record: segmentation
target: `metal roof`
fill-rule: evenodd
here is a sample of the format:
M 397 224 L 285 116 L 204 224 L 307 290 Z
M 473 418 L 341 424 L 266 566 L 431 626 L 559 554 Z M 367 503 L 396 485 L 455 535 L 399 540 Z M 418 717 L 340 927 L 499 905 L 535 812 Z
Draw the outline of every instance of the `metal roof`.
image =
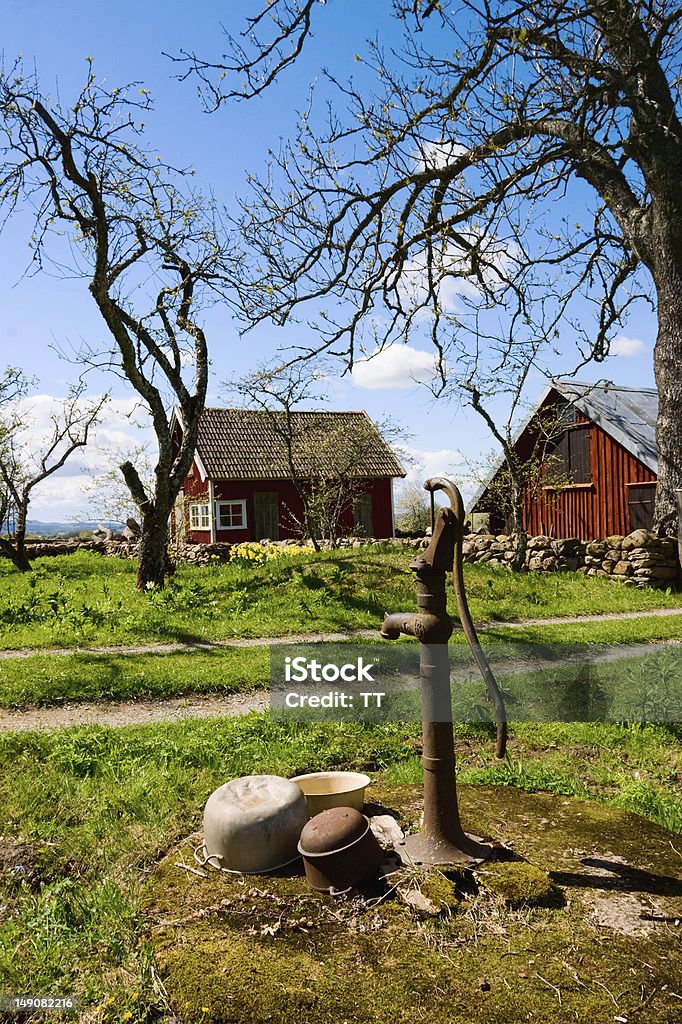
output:
M 534 410 L 520 426 L 514 438 L 515 446 L 552 391 L 556 391 L 602 429 L 653 472 L 658 473 L 658 452 L 656 440 L 656 424 L 658 409 L 658 394 L 656 389 L 620 387 L 608 381 L 593 384 L 562 378 L 553 378 L 541 395 Z M 504 464 L 503 457 L 494 470 L 475 492 L 470 505 L 472 511 Z
M 292 474 L 287 453 L 286 413 L 277 411 L 230 408 L 206 408 L 200 419 L 197 444 L 197 454 L 209 478 L 232 480 L 289 479 Z M 352 475 L 358 478 L 388 478 L 405 476 L 404 470 L 375 425 L 365 412 L 296 411 L 291 414 L 294 464 L 297 475 L 301 477 L 333 475 L 348 464 L 347 459 L 354 460 Z
M 599 426 L 654 473 L 658 473 L 658 453 L 656 441 L 656 425 L 658 410 L 658 394 L 656 389 L 640 389 L 619 387 L 611 383 L 589 384 L 559 378 L 552 381 L 553 387 L 558 391 L 580 411 Z

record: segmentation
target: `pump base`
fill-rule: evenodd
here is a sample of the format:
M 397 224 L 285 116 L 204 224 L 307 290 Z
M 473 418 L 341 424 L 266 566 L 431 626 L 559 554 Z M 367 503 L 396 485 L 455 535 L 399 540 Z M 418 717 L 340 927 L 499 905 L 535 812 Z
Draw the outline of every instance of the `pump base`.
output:
M 417 833 L 407 837 L 397 850 L 404 864 L 413 865 L 446 866 L 450 865 L 468 867 L 475 867 L 489 858 L 493 851 L 493 846 L 482 842 L 476 837 L 465 835 L 461 848 L 448 840 L 434 838 L 425 833 Z

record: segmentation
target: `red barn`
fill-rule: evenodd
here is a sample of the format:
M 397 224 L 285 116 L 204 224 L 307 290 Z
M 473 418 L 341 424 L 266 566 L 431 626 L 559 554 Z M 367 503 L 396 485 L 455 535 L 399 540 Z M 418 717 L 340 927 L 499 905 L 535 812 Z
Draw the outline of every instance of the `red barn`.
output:
M 377 537 L 393 536 L 393 478 L 406 476 L 404 470 L 370 418 L 363 412 L 297 412 L 287 413 L 263 410 L 207 408 L 201 416 L 195 459 L 177 501 L 171 524 L 171 537 L 205 543 L 300 538 L 303 507 L 300 490 L 312 479 L 334 480 L 342 470 L 350 478 L 340 517 L 340 533 Z M 176 411 L 171 429 L 177 442 L 184 425 Z
M 551 462 L 554 473 L 559 466 L 561 482 L 552 484 L 550 472 L 526 488 L 524 495 L 524 526 L 530 535 L 597 540 L 651 526 L 653 520 L 658 458 L 655 432 L 659 398 L 655 389 L 637 389 L 618 387 L 610 383 L 593 385 L 557 379 L 545 390 L 535 411 L 517 435 L 515 447 L 522 460 L 537 457 L 538 438 L 548 422 L 553 422 L 551 442 L 542 452 L 547 465 Z M 474 499 L 471 511 L 489 514 L 491 532 L 498 532 L 506 527 L 506 516 L 501 508 L 494 483 L 505 466 L 504 461 Z

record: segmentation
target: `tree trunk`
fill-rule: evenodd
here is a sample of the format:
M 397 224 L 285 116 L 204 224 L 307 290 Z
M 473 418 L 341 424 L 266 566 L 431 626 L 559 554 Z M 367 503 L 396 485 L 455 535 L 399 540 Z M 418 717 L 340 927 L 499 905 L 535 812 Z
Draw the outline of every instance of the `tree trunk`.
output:
M 29 505 L 29 492 L 25 487 L 21 494 L 21 499 L 18 506 L 17 513 L 17 521 L 13 547 L 14 549 L 14 554 L 10 556 L 15 566 L 22 572 L 30 571 L 31 567 L 26 550 L 25 543 L 28 511 Z
M 678 508 L 675 490 L 682 487 L 682 260 L 665 259 L 664 274 L 657 274 L 658 305 L 658 333 L 654 354 L 654 366 L 658 395 L 658 414 L 656 432 L 658 451 L 658 469 L 654 526 L 662 535 L 677 536 Z
M 512 502 L 512 520 L 516 537 L 516 544 L 513 558 L 511 562 L 511 569 L 515 572 L 524 571 L 528 537 L 523 518 L 523 487 L 519 480 L 512 478 L 511 496 Z
M 22 572 L 30 571 L 31 567 L 24 543 L 19 547 L 8 540 L 0 537 L 0 553 L 10 559 L 16 568 Z
M 12 559 L 15 566 L 17 568 L 22 572 L 26 572 L 31 570 L 31 566 L 28 555 L 26 551 L 25 544 L 22 538 L 21 544 L 17 544 Z
M 140 544 L 138 569 L 136 585 L 139 590 L 149 590 L 152 586 L 162 588 L 168 575 L 172 573 L 174 568 L 168 552 L 169 529 L 168 524 L 170 510 L 155 503 L 151 510 L 147 511 L 143 517 Z

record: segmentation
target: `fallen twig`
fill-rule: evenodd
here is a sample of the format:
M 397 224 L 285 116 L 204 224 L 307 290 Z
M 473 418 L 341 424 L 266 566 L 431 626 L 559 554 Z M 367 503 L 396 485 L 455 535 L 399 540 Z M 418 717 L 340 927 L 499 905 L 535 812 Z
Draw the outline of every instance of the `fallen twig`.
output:
M 181 862 L 174 862 L 174 865 L 202 878 L 207 879 L 209 876 L 205 873 Z

